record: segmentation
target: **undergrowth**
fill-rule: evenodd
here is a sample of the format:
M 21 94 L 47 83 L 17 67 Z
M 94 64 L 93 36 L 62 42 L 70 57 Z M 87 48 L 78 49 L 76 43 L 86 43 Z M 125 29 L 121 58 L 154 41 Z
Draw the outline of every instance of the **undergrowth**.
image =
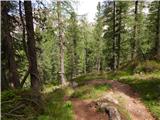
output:
M 97 98 L 103 95 L 110 87 L 110 85 L 108 84 L 98 84 L 96 85 L 87 85 L 81 86 L 75 89 L 75 90 L 71 97 L 74 98 L 89 99 Z
M 60 89 L 40 95 L 41 94 L 34 93 L 33 91 L 29 90 L 21 90 L 17 89 L 19 90 L 5 91 L 3 91 L 1 95 L 1 104 L 2 120 L 73 120 L 72 106 L 71 101 L 65 101 L 64 99 L 65 91 Z
M 30 90 L 21 90 L 17 89 L 19 90 L 15 90 L 3 91 L 1 94 L 1 112 L 2 116 L 1 119 L 4 120 L 31 120 L 36 119 L 37 116 L 43 112 L 43 100 L 41 98 L 40 94 L 34 92 Z
M 45 112 L 38 117 L 38 120 L 73 120 L 73 116 L 72 105 L 71 101 L 65 101 L 64 99 L 65 91 L 63 89 L 59 89 L 52 92 L 48 93 L 46 93 L 44 97 L 45 97 L 45 110 L 44 110 Z

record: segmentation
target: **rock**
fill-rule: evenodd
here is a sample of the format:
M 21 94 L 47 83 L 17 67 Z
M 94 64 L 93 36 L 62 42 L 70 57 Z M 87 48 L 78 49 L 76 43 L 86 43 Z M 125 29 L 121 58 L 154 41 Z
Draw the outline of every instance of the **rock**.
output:
M 107 103 L 102 103 L 99 107 L 99 108 L 102 112 L 106 112 L 108 114 L 109 118 L 109 120 L 121 120 L 121 118 L 120 114 L 115 106 L 111 105 Z
M 78 83 L 74 81 L 72 83 L 72 87 L 77 87 L 78 85 Z
M 121 120 L 121 119 L 120 115 L 118 111 L 115 107 L 111 106 L 109 106 L 105 109 L 108 111 L 110 120 Z

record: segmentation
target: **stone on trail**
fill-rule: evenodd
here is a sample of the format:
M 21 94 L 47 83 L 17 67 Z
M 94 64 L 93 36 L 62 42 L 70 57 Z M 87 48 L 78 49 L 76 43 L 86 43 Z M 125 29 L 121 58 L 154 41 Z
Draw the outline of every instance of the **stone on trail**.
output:
M 99 109 L 104 112 L 106 112 L 109 116 L 109 120 L 121 120 L 121 118 L 120 114 L 115 106 L 111 105 L 107 103 L 101 103 L 103 104 L 99 105 Z
M 72 83 L 72 87 L 77 87 L 78 85 L 78 83 L 74 81 Z

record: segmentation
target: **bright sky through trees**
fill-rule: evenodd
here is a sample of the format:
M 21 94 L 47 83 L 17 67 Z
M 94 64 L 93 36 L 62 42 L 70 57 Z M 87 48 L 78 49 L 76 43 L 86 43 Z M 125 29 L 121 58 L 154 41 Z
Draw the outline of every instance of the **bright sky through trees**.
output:
M 74 0 L 72 1 L 77 2 L 76 11 L 77 11 L 79 15 L 87 15 L 87 18 L 89 22 L 94 22 L 95 14 L 97 9 L 96 8 L 97 5 L 99 1 L 101 2 L 104 0 Z M 48 4 L 49 3 L 50 4 L 52 0 L 46 0 Z M 41 0 L 43 1 L 45 0 Z
M 102 0 L 77 0 L 79 1 L 78 12 L 80 15 L 85 14 L 87 15 L 87 18 L 89 22 L 94 22 L 95 14 L 97 10 L 96 7 L 99 1 L 104 1 Z

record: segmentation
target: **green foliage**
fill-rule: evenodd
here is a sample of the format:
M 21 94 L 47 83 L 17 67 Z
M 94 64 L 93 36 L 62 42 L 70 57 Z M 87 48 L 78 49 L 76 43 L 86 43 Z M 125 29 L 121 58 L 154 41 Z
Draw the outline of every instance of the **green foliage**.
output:
M 157 30 L 157 26 L 159 26 L 158 21 L 158 13 L 159 15 L 158 10 L 160 6 L 160 5 L 159 1 L 152 1 L 149 5 L 149 13 L 151 14 L 148 14 L 148 19 L 147 17 L 148 22 L 147 27 L 149 29 L 148 34 L 149 34 L 148 39 L 149 44 L 150 42 L 150 57 L 153 58 L 157 51 L 156 50 L 157 48 L 155 47 L 158 47 L 158 41 L 157 43 L 158 37 Z
M 66 54 L 66 70 L 67 78 L 70 79 L 71 79 L 76 76 L 81 68 L 80 68 L 79 64 L 81 61 L 79 60 L 80 56 L 80 54 L 81 53 L 77 52 L 83 50 L 79 48 L 80 44 L 79 45 L 80 41 L 80 30 L 78 24 L 77 16 L 75 12 L 72 12 L 69 20 L 68 21 L 68 25 L 66 31 L 66 35 L 65 33 L 67 41 L 66 48 L 67 48 L 66 51 L 67 51 Z
M 117 60 L 114 62 L 117 62 L 118 64 L 118 56 L 120 56 L 119 63 L 124 63 L 122 62 L 128 60 L 129 60 L 130 54 L 130 47 L 131 49 L 130 43 L 132 36 L 133 33 L 132 28 L 134 23 L 133 22 L 133 17 L 130 15 L 128 14 L 133 14 L 129 12 L 129 8 L 132 4 L 132 2 L 116 1 L 115 4 L 116 11 L 115 22 L 115 27 L 113 24 L 114 19 L 113 18 L 114 14 L 112 13 L 114 12 L 113 7 L 113 1 L 105 1 L 103 5 L 103 25 L 104 29 L 103 34 L 105 47 L 103 51 L 105 53 L 103 53 L 105 57 L 105 67 L 109 67 L 112 68 L 114 63 L 113 57 L 115 54 Z M 114 46 L 116 50 L 113 49 Z M 115 32 L 112 30 L 115 29 Z
M 5 91 L 1 93 L 1 100 L 3 101 L 7 101 L 15 98 L 16 96 L 16 95 L 13 91 L 9 90 L 11 91 Z

